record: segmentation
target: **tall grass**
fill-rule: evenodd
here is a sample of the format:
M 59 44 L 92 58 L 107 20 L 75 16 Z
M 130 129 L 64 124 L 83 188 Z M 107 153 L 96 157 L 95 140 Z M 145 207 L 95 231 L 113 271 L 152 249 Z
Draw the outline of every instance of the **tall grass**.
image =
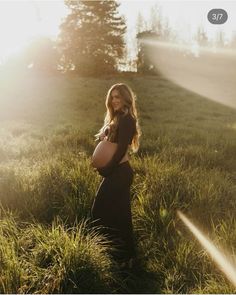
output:
M 208 170 L 204 167 L 190 168 L 185 166 L 180 160 L 176 163 L 165 162 L 160 155 L 134 160 L 134 165 L 138 171 L 142 167 L 146 176 L 145 178 L 140 175 L 136 179 L 133 190 L 134 219 L 140 254 L 146 262 L 146 267 L 155 273 L 159 274 L 159 283 L 163 293 L 192 293 L 196 285 L 203 286 L 208 283 L 209 278 L 218 280 L 224 282 L 226 290 L 233 292 L 234 288 L 229 283 L 225 283 L 223 276 L 219 274 L 215 266 L 211 262 L 209 258 L 183 226 L 177 218 L 176 213 L 177 209 L 188 212 L 188 214 L 200 227 L 204 226 L 206 232 L 213 232 L 218 236 L 224 239 L 224 235 L 218 234 L 213 222 L 222 229 L 222 222 L 224 219 L 224 227 L 225 233 L 229 233 L 229 229 L 234 227 L 226 220 L 231 219 L 236 209 L 234 200 L 235 192 L 235 185 L 227 173 L 218 171 L 217 169 Z M 223 249 L 226 244 L 229 248 L 229 252 L 234 250 L 234 239 L 228 238 L 226 243 L 222 243 Z
M 101 79 L 68 77 L 47 77 L 24 74 L 17 80 L 12 79 L 12 89 L 3 86 L 0 115 L 1 124 L 0 137 L 0 200 L 2 205 L 0 223 L 0 293 L 216 293 L 234 293 L 234 289 L 212 262 L 210 258 L 176 216 L 176 209 L 181 210 L 212 239 L 214 243 L 229 253 L 234 253 L 235 239 L 236 152 L 236 111 L 180 88 L 159 76 L 141 77 L 137 75 L 123 75 Z M 91 166 L 90 157 L 95 146 L 94 135 L 103 122 L 105 92 L 115 82 L 127 82 L 137 92 L 140 122 L 143 134 L 139 153 L 131 156 L 130 161 L 135 173 L 132 189 L 132 208 L 135 238 L 139 263 L 136 269 L 121 272 L 110 255 L 111 244 L 92 227 L 89 221 L 92 203 L 101 178 Z
M 1 243 L 0 249 L 1 267 L 1 272 L 0 289 L 1 293 L 82 293 L 111 292 L 118 284 L 118 279 L 115 268 L 108 251 L 111 246 L 105 238 L 97 234 L 95 230 L 91 228 L 88 221 L 82 221 L 72 227 L 66 226 L 60 219 L 54 220 L 50 226 L 45 226 L 34 223 L 26 223 L 16 222 L 12 216 L 5 214 L 0 223 Z

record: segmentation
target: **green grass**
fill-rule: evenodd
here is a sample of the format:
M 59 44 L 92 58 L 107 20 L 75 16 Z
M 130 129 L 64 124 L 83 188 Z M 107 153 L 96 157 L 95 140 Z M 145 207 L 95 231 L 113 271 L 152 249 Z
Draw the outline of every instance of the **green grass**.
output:
M 160 76 L 141 76 L 134 74 L 121 74 L 116 76 L 99 78 L 86 78 L 19 73 L 11 76 L 1 75 L 0 102 L 0 198 L 1 202 L 0 235 L 0 289 L 1 293 L 164 293 L 235 293 L 235 289 L 217 268 L 211 259 L 177 217 L 176 210 L 181 210 L 220 247 L 229 253 L 233 253 L 236 245 L 235 223 L 236 167 L 236 110 L 214 102 L 177 86 Z M 91 167 L 90 160 L 95 144 L 94 135 L 102 124 L 105 111 L 105 95 L 110 86 L 118 82 L 124 82 L 131 86 L 137 95 L 137 103 L 142 133 L 140 151 L 130 158 L 135 175 L 132 191 L 132 204 L 135 239 L 137 245 L 139 264 L 137 269 L 130 272 L 121 272 L 109 254 L 109 242 L 90 227 L 90 210 L 101 178 Z
M 99 235 L 93 230 L 89 229 L 89 224 L 82 221 L 73 227 L 68 228 L 59 220 L 54 221 L 51 226 L 44 226 L 40 224 L 27 224 L 20 222 L 16 223 L 13 218 L 6 213 L 0 224 L 1 240 L 0 252 L 1 254 L 1 278 L 0 289 L 1 293 L 82 293 L 108 292 L 112 290 L 117 282 L 115 274 L 115 269 L 107 250 L 109 242 Z

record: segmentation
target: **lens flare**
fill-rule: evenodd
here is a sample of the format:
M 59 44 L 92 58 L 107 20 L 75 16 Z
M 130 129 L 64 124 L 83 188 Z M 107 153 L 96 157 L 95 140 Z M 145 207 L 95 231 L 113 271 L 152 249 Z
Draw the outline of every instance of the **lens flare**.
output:
M 145 53 L 152 65 L 168 79 L 184 88 L 210 99 L 231 107 L 236 108 L 236 86 L 235 82 L 236 68 L 236 54 L 235 50 L 214 48 L 207 48 L 199 46 L 196 42 L 189 45 L 185 45 L 148 39 L 140 38 L 139 43 L 145 47 Z
M 236 267 L 232 264 L 230 263 L 228 259 L 216 246 L 200 232 L 200 231 L 184 214 L 179 211 L 177 211 L 178 216 L 194 235 L 198 240 L 200 243 L 210 255 L 214 261 L 221 270 L 226 276 L 231 283 L 236 287 Z

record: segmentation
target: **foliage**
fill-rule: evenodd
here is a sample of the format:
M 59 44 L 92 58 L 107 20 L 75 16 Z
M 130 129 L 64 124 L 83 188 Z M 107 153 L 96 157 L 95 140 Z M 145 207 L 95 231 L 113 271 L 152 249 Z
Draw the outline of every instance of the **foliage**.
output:
M 115 72 L 118 58 L 121 58 L 123 54 L 124 44 L 123 36 L 126 29 L 125 23 L 123 17 L 119 16 L 117 11 L 119 4 L 115 1 L 64 1 L 70 11 L 64 22 L 61 25 L 61 33 L 59 39 L 59 45 L 61 49 L 62 57 L 61 59 L 64 70 L 72 70 L 82 75 L 97 75 Z
M 27 60 L 27 65 L 32 67 L 34 70 L 55 73 L 57 70 L 58 65 L 59 61 L 59 53 L 57 48 L 56 47 L 56 43 L 49 38 L 45 37 L 38 37 L 31 41 L 31 42 L 28 46 L 24 52 L 25 59 Z
M 148 53 L 150 44 L 148 43 L 149 41 L 154 42 L 158 40 L 159 40 L 160 35 L 156 33 L 153 31 L 143 31 L 137 34 L 138 46 L 137 65 L 137 72 L 143 74 L 156 74 L 157 70 L 155 66 L 151 60 Z

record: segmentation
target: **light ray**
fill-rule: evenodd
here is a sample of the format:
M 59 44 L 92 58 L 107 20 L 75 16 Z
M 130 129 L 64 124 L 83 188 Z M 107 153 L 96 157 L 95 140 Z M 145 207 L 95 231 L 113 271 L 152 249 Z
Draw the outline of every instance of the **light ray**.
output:
M 220 269 L 226 276 L 231 283 L 236 287 L 236 266 L 229 262 L 229 260 L 212 242 L 202 234 L 200 230 L 182 213 L 179 211 L 177 211 L 178 216 L 194 235 L 212 258 L 217 265 Z
M 236 54 L 235 50 L 207 48 L 199 47 L 195 42 L 190 45 L 175 44 L 168 42 L 162 42 L 155 40 L 140 39 L 141 44 L 145 44 L 146 52 L 148 58 L 158 71 L 162 73 L 166 78 L 174 82 L 184 88 L 222 104 L 236 108 L 236 86 L 235 82 L 236 70 Z

